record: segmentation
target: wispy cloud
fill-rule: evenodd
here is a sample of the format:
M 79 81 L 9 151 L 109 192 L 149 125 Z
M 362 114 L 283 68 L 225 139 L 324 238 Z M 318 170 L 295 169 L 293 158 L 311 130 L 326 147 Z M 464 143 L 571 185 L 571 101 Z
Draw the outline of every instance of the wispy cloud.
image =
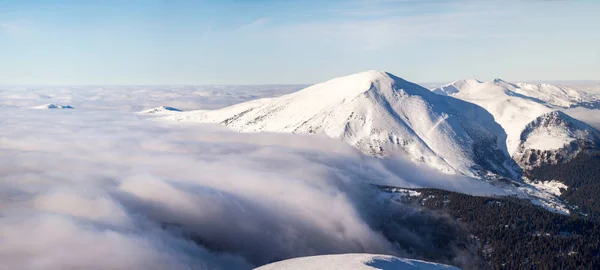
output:
M 339 44 L 341 49 L 356 50 L 377 50 L 393 47 L 399 44 L 421 38 L 493 38 L 504 37 L 510 34 L 502 32 L 502 24 L 511 22 L 506 10 L 494 9 L 494 5 L 484 5 L 467 2 L 453 2 L 425 1 L 416 3 L 405 1 L 356 1 L 327 7 L 322 10 L 315 10 L 305 15 L 315 19 L 307 21 L 295 21 L 291 23 L 271 24 L 268 29 L 261 28 L 263 36 L 271 38 L 277 38 L 285 42 L 291 40 L 298 42 L 308 41 L 309 44 L 318 44 L 322 42 Z M 245 25 L 241 28 L 252 28 L 263 25 L 270 20 L 262 18 Z
M 243 25 L 237 29 L 243 30 L 246 29 L 250 29 L 258 27 L 263 26 L 270 22 L 271 19 L 267 17 L 263 17 L 255 20 L 250 23 Z

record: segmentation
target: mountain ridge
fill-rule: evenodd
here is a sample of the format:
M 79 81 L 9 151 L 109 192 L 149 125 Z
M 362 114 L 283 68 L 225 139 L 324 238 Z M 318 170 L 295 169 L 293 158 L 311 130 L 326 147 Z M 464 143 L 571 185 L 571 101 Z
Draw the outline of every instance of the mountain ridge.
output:
M 600 132 L 588 124 L 571 117 L 560 111 L 553 111 L 542 115 L 527 125 L 521 135 L 521 142 L 516 154 L 514 156 L 515 160 L 525 169 L 547 165 L 551 165 L 560 162 L 566 162 L 581 153 L 586 153 L 592 151 L 600 151 Z
M 353 145 L 366 154 L 378 156 L 383 156 L 401 152 L 413 160 L 423 162 L 446 173 L 458 173 L 479 178 L 490 172 L 512 178 L 517 177 L 520 173 L 506 150 L 505 141 L 505 134 L 502 128 L 486 110 L 476 105 L 455 98 L 440 96 L 418 85 L 386 72 L 371 70 L 334 79 L 314 85 L 294 93 L 274 98 L 256 100 L 212 111 L 199 111 L 185 112 L 164 118 L 173 121 L 183 121 L 219 123 L 241 132 L 258 132 L 263 131 L 320 134 L 339 139 Z

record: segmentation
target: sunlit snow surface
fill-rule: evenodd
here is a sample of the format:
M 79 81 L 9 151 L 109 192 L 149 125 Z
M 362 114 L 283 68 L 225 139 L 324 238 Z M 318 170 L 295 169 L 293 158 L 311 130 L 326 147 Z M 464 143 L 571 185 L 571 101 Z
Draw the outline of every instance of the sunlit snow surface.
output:
M 278 132 L 323 135 L 338 139 L 356 147 L 367 155 L 384 156 L 400 152 L 415 162 L 421 162 L 449 174 L 461 174 L 474 177 L 485 175 L 489 171 L 512 178 L 519 174 L 506 149 L 506 135 L 501 126 L 495 122 L 493 116 L 482 108 L 473 104 L 449 97 L 433 94 L 429 90 L 386 72 L 372 70 L 332 79 L 312 86 L 294 93 L 271 99 L 261 99 L 235 105 L 218 110 L 197 110 L 166 117 L 164 121 L 183 122 L 198 122 L 219 123 L 237 131 L 246 132 Z
M 521 143 L 521 134 L 527 125 L 542 115 L 557 110 L 562 110 L 583 121 L 592 120 L 590 124 L 595 125 L 600 124 L 600 92 L 596 92 L 596 88 L 587 84 L 582 84 L 582 90 L 572 88 L 578 86 L 563 86 L 544 83 L 512 83 L 497 79 L 485 82 L 472 79 L 457 81 L 431 90 L 436 93 L 442 95 L 448 95 L 477 104 L 490 112 L 507 133 L 507 146 L 510 154 L 514 154 Z M 556 131 L 547 130 L 534 136 L 542 141 L 528 141 L 527 145 L 541 150 L 556 149 L 573 139 L 567 134 Z
M 534 182 L 526 181 L 530 184 L 534 186 L 540 190 L 542 190 L 555 195 L 560 196 L 564 191 L 568 189 L 568 186 L 560 182 L 553 180 L 551 181 L 536 181 Z
M 441 264 L 426 262 L 383 255 L 365 254 L 344 254 L 340 255 L 328 255 L 297 258 L 274 263 L 257 268 L 256 270 L 269 270 L 300 269 L 323 270 L 339 269 L 352 270 L 373 270 L 377 269 L 386 270 L 458 270 L 458 268 Z
M 525 147 L 529 149 L 544 150 L 556 150 L 561 148 L 567 144 L 574 140 L 569 133 L 562 129 L 541 129 L 529 134 L 524 144 Z

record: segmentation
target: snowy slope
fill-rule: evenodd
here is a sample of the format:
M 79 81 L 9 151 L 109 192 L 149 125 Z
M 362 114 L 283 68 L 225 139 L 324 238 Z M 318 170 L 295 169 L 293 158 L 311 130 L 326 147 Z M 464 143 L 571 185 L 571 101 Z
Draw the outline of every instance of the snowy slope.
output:
M 519 82 L 520 83 L 511 84 L 511 89 L 517 93 L 543 101 L 543 102 L 552 106 L 567 108 L 572 107 L 584 106 L 585 107 L 590 106 L 595 107 L 595 104 L 600 104 L 600 95 L 588 93 L 583 91 L 576 90 L 568 87 L 560 86 L 549 84 L 534 84 Z
M 413 160 L 422 162 L 448 173 L 458 173 L 478 177 L 490 172 L 512 177 L 518 174 L 514 170 L 515 165 L 509 157 L 505 144 L 506 139 L 503 131 L 490 114 L 480 107 L 464 101 L 435 94 L 422 87 L 385 72 L 369 71 L 334 79 L 294 93 L 275 98 L 256 100 L 212 111 L 199 111 L 185 112 L 164 118 L 171 121 L 184 121 L 220 123 L 238 131 L 247 132 L 257 132 L 261 131 L 320 134 L 339 139 L 355 146 L 363 152 L 372 155 L 380 156 L 398 153 L 404 153 Z
M 468 79 L 457 81 L 431 90 L 438 94 L 456 96 L 464 96 L 458 92 L 478 92 L 485 93 L 491 86 L 498 87 L 505 91 L 507 95 L 520 96 L 553 107 L 562 108 L 566 108 L 582 106 L 592 106 L 600 103 L 600 95 L 577 90 L 568 87 L 549 84 L 535 84 L 520 82 L 514 83 L 510 83 L 500 79 L 495 79 L 487 82 L 483 82 L 473 79 Z
M 451 95 L 455 94 L 459 92 L 463 89 L 465 89 L 476 86 L 482 83 L 483 82 L 473 79 L 467 79 L 465 80 L 461 80 L 450 84 L 444 85 L 438 88 L 432 90 L 434 93 L 444 95 Z
M 500 79 L 495 79 L 487 82 L 482 82 L 475 80 L 462 80 L 431 90 L 435 93 L 443 95 L 449 95 L 481 106 L 490 112 L 496 120 L 504 129 L 507 135 L 507 145 L 510 155 L 514 154 L 519 146 L 521 133 L 531 121 L 542 115 L 553 111 L 558 108 L 565 108 L 581 106 L 586 106 L 600 102 L 599 96 L 568 88 L 545 84 L 509 83 Z M 531 144 L 548 144 L 547 147 L 555 146 L 567 140 L 563 135 L 552 133 L 544 137 L 539 137 L 540 141 L 536 143 L 533 137 L 530 141 Z M 555 135 L 558 137 L 549 138 Z
M 549 113 L 543 114 L 527 125 L 521 134 L 519 147 L 514 155 L 515 160 L 524 168 L 534 167 L 545 164 L 552 164 L 570 159 L 583 151 L 600 151 L 600 132 L 589 125 L 573 118 L 560 111 L 553 111 Z
M 566 87 L 546 84 L 512 83 L 497 79 L 486 82 L 470 79 L 448 84 L 432 90 L 436 94 L 447 95 L 471 102 L 483 107 L 491 113 L 499 124 L 504 128 L 507 134 L 507 144 L 509 153 L 513 154 L 519 146 L 521 133 L 529 123 L 544 114 L 551 112 L 556 109 L 578 107 L 596 107 L 600 102 L 600 96 Z M 546 147 L 555 147 L 570 139 L 559 133 L 540 134 L 539 141 L 533 135 L 529 142 L 540 148 L 542 143 Z
M 446 265 L 416 260 L 400 258 L 387 255 L 361 254 L 342 254 L 338 255 L 327 255 L 296 258 L 273 263 L 261 267 L 255 268 L 258 270 L 279 270 L 304 269 L 308 270 L 331 269 L 359 270 L 380 269 L 401 270 L 405 269 L 416 270 L 435 270 L 444 269 L 448 270 L 455 269 L 460 269 L 455 267 Z
M 460 81 L 431 90 L 441 95 L 447 95 L 477 104 L 490 112 L 507 133 L 507 147 L 513 158 L 525 171 L 544 165 L 551 165 L 570 160 L 581 152 L 600 151 L 600 137 L 599 132 L 590 126 L 567 115 L 558 110 L 575 107 L 595 107 L 598 102 L 598 96 L 567 88 L 544 84 L 509 83 L 499 79 L 486 82 L 481 82 L 474 80 L 466 80 Z M 534 198 L 532 202 L 561 213 L 569 213 L 568 208 L 556 198 L 558 193 L 555 183 L 544 183 L 535 182 L 519 187 L 520 191 L 525 193 Z

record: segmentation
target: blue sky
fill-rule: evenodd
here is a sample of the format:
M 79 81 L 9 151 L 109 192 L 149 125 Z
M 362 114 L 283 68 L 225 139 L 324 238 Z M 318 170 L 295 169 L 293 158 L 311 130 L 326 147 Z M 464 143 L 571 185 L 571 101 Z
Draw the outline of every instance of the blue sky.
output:
M 385 70 L 411 81 L 422 82 L 444 82 L 467 78 L 490 79 L 498 77 L 509 80 L 600 80 L 600 0 L 549 1 L 523 0 L 490 1 L 378 0 L 323 1 L 225 0 L 221 1 L 133 0 L 96 1 L 0 0 L 0 84 L 251 84 L 314 83 L 334 77 L 370 69 Z

